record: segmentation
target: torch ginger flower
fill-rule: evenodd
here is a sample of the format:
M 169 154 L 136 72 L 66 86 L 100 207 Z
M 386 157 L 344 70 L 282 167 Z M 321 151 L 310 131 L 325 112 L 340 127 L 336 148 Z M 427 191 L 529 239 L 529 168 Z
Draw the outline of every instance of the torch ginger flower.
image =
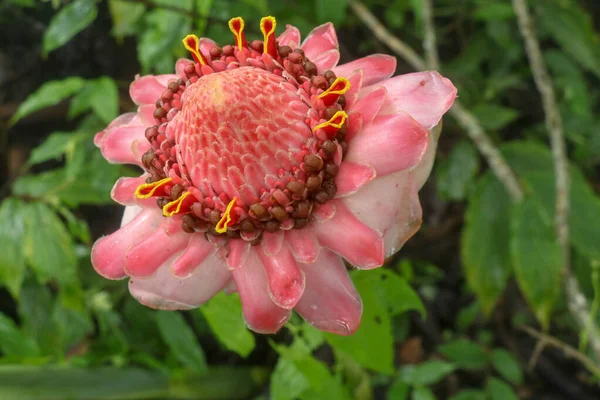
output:
M 360 270 L 381 267 L 385 258 L 396 252 L 419 228 L 422 220 L 418 192 L 431 170 L 437 139 L 431 132 L 456 98 L 456 88 L 437 72 L 420 72 L 393 77 L 397 61 L 391 56 L 376 54 L 341 65 L 336 33 L 331 22 L 315 28 L 302 43 L 298 29 L 290 25 L 276 38 L 274 17 L 264 17 L 260 24 L 263 40 L 248 41 L 244 33 L 244 21 L 238 17 L 229 21 L 235 44 L 221 47 L 211 40 L 190 35 L 182 41 L 194 60 L 178 60 L 175 74 L 137 77 L 129 91 L 139 110 L 120 116 L 94 138 L 108 162 L 136 164 L 145 169 L 142 177 L 118 179 L 112 191 L 112 199 L 126 207 L 122 227 L 111 235 L 100 238 L 92 248 L 92 264 L 99 274 L 109 279 L 129 278 L 130 293 L 143 304 L 157 309 L 188 309 L 200 306 L 222 289 L 239 292 L 247 327 L 259 333 L 274 333 L 284 325 L 293 309 L 317 329 L 344 335 L 352 334 L 360 324 L 363 305 L 345 267 L 344 259 Z

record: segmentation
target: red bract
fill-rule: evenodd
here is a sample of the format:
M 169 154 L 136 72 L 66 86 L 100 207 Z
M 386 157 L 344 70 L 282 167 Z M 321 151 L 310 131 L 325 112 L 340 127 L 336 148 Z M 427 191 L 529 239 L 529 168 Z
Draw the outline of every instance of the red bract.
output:
M 393 77 L 397 60 L 387 55 L 373 55 L 340 66 L 336 32 L 330 23 L 315 28 L 300 46 L 300 31 L 291 25 L 276 39 L 274 18 L 266 17 L 261 20 L 262 41 L 245 39 L 243 19 L 234 17 L 229 23 L 236 43 L 220 47 L 211 40 L 188 35 L 183 42 L 195 61 L 181 60 L 176 63 L 177 74 L 137 77 L 130 87 L 131 98 L 139 105 L 138 112 L 121 115 L 94 139 L 109 162 L 137 164 L 146 171 L 140 178 L 120 178 L 112 192 L 113 199 L 126 207 L 122 228 L 96 242 L 92 251 L 92 263 L 99 274 L 110 279 L 129 278 L 130 293 L 148 307 L 164 309 L 190 309 L 201 305 L 222 289 L 239 292 L 248 327 L 260 333 L 275 333 L 288 319 L 292 308 L 316 328 L 339 334 L 352 334 L 359 326 L 363 305 L 348 275 L 344 259 L 359 269 L 378 268 L 417 231 L 422 221 L 418 192 L 430 172 L 437 140 L 430 132 L 456 99 L 456 87 L 436 72 L 422 72 Z

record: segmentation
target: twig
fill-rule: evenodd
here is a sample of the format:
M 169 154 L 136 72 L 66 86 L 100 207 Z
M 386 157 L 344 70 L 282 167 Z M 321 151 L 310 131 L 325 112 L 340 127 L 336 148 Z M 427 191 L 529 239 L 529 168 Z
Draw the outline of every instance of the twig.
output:
M 437 49 L 435 27 L 433 21 L 433 8 L 431 0 L 422 0 L 423 8 L 423 17 L 424 33 L 423 46 L 425 54 L 426 64 L 429 69 L 438 70 L 440 69 Z
M 563 264 L 563 270 L 568 306 L 581 328 L 588 330 L 591 345 L 597 359 L 600 360 L 600 335 L 596 326 L 592 321 L 586 298 L 582 293 L 577 280 L 572 276 L 570 264 L 569 226 L 568 222 L 569 206 L 569 188 L 568 161 L 561 117 L 556 101 L 552 81 L 544 62 L 538 41 L 536 39 L 526 0 L 512 0 L 520 31 L 525 42 L 526 50 L 535 83 L 541 96 L 545 115 L 545 120 L 550 138 L 555 172 L 556 194 L 555 224 L 558 243 L 562 250 Z
M 465 130 L 480 152 L 484 156 L 497 178 L 502 182 L 513 201 L 518 202 L 523 198 L 523 193 L 514 173 L 498 149 L 486 134 L 476 117 L 461 105 L 459 101 L 455 101 L 449 112 Z M 380 41 L 384 43 L 393 51 L 409 63 L 415 70 L 425 70 L 427 66 L 423 59 L 410 47 L 388 31 L 386 27 L 378 21 L 376 17 L 358 0 L 350 0 L 349 4 L 352 10 Z M 435 50 L 435 38 L 433 38 L 433 46 L 428 48 Z
M 600 378 L 600 369 L 591 358 L 588 357 L 571 346 L 554 337 L 538 331 L 528 326 L 521 326 L 518 328 L 531 336 L 539 340 L 546 345 L 550 345 L 563 351 L 563 353 L 568 357 L 577 360 L 595 376 Z

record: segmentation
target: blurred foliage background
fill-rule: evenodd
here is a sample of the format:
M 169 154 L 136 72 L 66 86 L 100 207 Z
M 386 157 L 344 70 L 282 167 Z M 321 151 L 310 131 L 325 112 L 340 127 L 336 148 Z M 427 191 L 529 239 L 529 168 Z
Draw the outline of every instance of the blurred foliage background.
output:
M 555 177 L 542 106 L 510 0 L 434 0 L 433 12 L 442 72 L 456 83 L 463 107 L 472 114 L 513 169 L 525 195 L 522 201 L 514 203 L 455 117 L 445 118 L 434 172 L 420 194 L 424 209 L 424 227 L 384 269 L 352 274 L 365 303 L 362 326 L 354 336 L 343 338 L 318 332 L 295 316 L 277 336 L 259 336 L 245 329 L 238 297 L 219 295 L 199 309 L 182 313 L 148 310 L 130 297 L 124 282 L 110 282 L 96 275 L 88 261 L 92 242 L 117 228 L 123 210 L 110 201 L 109 192 L 117 177 L 137 174 L 134 169 L 106 163 L 91 138 L 119 113 L 134 109 L 127 88 L 135 73 L 171 73 L 176 59 L 187 55 L 180 41 L 190 31 L 226 44 L 232 41 L 226 22 L 233 16 L 244 16 L 248 37 L 259 37 L 258 22 L 263 15 L 276 15 L 280 32 L 288 23 L 298 26 L 304 36 L 316 25 L 330 20 L 337 26 L 343 62 L 375 52 L 393 54 L 387 43 L 377 40 L 346 0 L 76 0 L 68 1 L 2 0 L 0 6 L 0 399 L 353 399 L 424 400 L 599 399 L 600 360 L 593 351 L 600 306 L 600 118 L 598 113 L 600 98 L 600 3 L 592 0 L 528 0 L 537 33 L 556 93 L 570 160 L 570 269 L 565 270 L 554 230 Z M 364 0 L 364 4 L 392 34 L 423 54 L 423 0 Z M 575 277 L 586 312 L 583 325 L 568 306 L 573 300 L 564 289 L 569 276 Z M 412 72 L 412 67 L 399 57 L 397 73 Z

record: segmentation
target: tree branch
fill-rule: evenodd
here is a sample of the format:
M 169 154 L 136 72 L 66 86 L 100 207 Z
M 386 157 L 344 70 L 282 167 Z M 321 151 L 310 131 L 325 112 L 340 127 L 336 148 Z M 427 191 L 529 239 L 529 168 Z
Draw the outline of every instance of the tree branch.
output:
M 525 43 L 526 50 L 535 83 L 542 99 L 546 125 L 550 138 L 554 164 L 556 193 L 555 225 L 558 242 L 562 250 L 563 264 L 563 273 L 565 277 L 565 287 L 569 309 L 576 319 L 581 328 L 588 330 L 591 345 L 596 357 L 600 361 L 600 335 L 590 313 L 586 298 L 582 293 L 576 278 L 572 274 L 570 264 L 571 259 L 570 252 L 568 216 L 569 212 L 569 187 L 568 160 L 560 113 L 557 104 L 551 78 L 544 62 L 540 47 L 535 35 L 526 0 L 512 0 L 520 31 Z
M 455 102 L 449 112 L 466 131 L 468 135 L 490 166 L 495 175 L 503 184 L 513 201 L 519 202 L 523 197 L 523 193 L 514 173 L 492 141 L 488 137 L 475 116 L 462 106 L 459 101 Z M 385 44 L 394 52 L 405 60 L 416 70 L 425 70 L 427 66 L 423 59 L 411 48 L 387 30 L 385 26 L 358 0 L 350 0 L 349 4 L 352 10 L 374 35 L 378 39 Z M 425 46 L 429 52 L 433 52 L 436 54 L 428 56 L 428 61 L 434 60 L 434 65 L 437 61 L 437 52 L 435 48 L 435 33 L 431 31 L 431 22 L 425 24 L 429 32 L 425 34 L 431 42 Z

